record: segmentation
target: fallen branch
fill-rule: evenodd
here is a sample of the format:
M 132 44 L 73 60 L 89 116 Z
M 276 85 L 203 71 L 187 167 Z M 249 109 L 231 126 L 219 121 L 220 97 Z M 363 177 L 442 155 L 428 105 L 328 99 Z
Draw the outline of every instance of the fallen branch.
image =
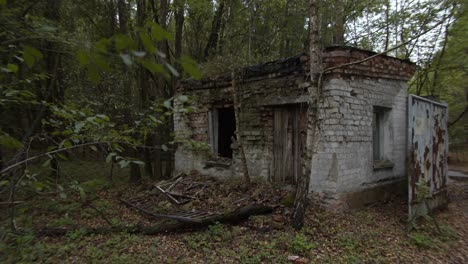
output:
M 165 233 L 187 232 L 203 228 L 216 223 L 230 224 L 235 225 L 247 219 L 253 215 L 258 215 L 269 214 L 273 211 L 271 207 L 260 205 L 250 205 L 238 209 L 230 213 L 214 218 L 209 221 L 200 223 L 181 223 L 165 224 L 153 226 L 143 226 L 139 225 L 131 226 L 97 227 L 84 227 L 80 226 L 68 227 L 46 227 L 36 230 L 36 234 L 40 236 L 63 236 L 70 232 L 79 231 L 88 234 L 108 234 L 122 232 L 126 232 L 130 234 L 155 235 Z

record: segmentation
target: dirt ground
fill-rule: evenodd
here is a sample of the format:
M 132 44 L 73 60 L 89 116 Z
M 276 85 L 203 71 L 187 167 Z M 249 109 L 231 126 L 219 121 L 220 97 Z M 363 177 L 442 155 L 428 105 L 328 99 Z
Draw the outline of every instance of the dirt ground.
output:
M 296 262 L 311 263 L 468 263 L 468 182 L 450 182 L 450 203 L 447 208 L 437 213 L 435 217 L 441 228 L 441 233 L 437 233 L 432 221 L 423 219 L 412 231 L 408 231 L 406 202 L 403 198 L 355 211 L 344 213 L 333 213 L 314 206 L 310 207 L 307 214 L 305 227 L 299 232 L 292 229 L 289 224 L 291 197 L 288 191 L 264 182 L 255 182 L 250 190 L 244 191 L 236 181 L 222 182 L 196 175 L 194 180 L 209 183 L 198 199 L 188 204 L 180 206 L 170 204 L 165 197 L 159 194 L 150 186 L 121 185 L 113 187 L 98 188 L 87 197 L 87 203 L 76 197 L 63 198 L 47 196 L 36 199 L 30 205 L 17 208 L 23 214 L 17 218 L 18 226 L 38 228 L 46 226 L 100 226 L 137 224 L 144 225 L 164 224 L 170 220 L 155 220 L 121 203 L 117 197 L 154 196 L 153 210 L 165 211 L 197 209 L 217 213 L 223 213 L 247 204 L 258 203 L 274 207 L 273 214 L 252 217 L 236 226 L 216 224 L 197 231 L 149 236 L 120 233 L 105 235 L 90 235 L 77 230 L 61 237 L 38 236 L 29 232 L 16 235 L 8 234 L 0 245 L 0 262 L 9 263 L 19 262 L 66 263 L 275 263 L 292 263 L 287 257 L 300 256 Z

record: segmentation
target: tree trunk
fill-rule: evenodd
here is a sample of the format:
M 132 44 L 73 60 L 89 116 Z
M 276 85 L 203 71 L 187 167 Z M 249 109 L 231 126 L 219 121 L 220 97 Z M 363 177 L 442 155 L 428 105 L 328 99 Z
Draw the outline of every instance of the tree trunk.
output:
M 239 153 L 241 161 L 241 167 L 246 187 L 250 187 L 250 176 L 248 171 L 247 162 L 246 158 L 243 144 L 241 136 L 240 119 L 240 108 L 239 97 L 237 89 L 236 81 L 236 77 L 235 73 L 232 73 L 232 87 L 233 105 L 235 117 L 236 129 L 237 143 L 239 151 Z
M 390 0 L 386 0 L 385 3 L 385 21 L 386 25 L 385 45 L 384 50 L 388 50 L 389 46 L 390 36 Z
M 133 183 L 140 183 L 141 181 L 141 173 L 140 166 L 138 164 L 130 163 L 130 182 Z
M 175 3 L 176 7 L 175 5 L 176 10 L 175 13 L 175 58 L 178 59 L 180 58 L 182 51 L 183 30 L 184 19 L 185 1 L 186 0 L 176 0 Z
M 129 15 L 128 12 L 128 8 L 125 0 L 118 0 L 118 7 L 119 25 L 120 33 L 125 34 L 127 33 L 127 24 Z
M 219 37 L 219 32 L 220 30 L 224 7 L 224 0 L 221 0 L 217 9 L 215 15 L 213 19 L 211 31 L 208 42 L 205 48 L 204 54 L 204 58 L 205 60 L 209 58 L 212 55 L 216 53 L 217 46 Z
M 319 106 L 321 99 L 320 83 L 321 63 L 320 29 L 319 8 L 319 0 L 309 0 L 310 23 L 309 48 L 310 76 L 309 98 L 307 114 L 308 125 L 307 126 L 307 137 L 305 149 L 303 156 L 302 167 L 303 165 L 302 174 L 298 180 L 292 216 L 292 224 L 295 229 L 301 229 L 304 223 L 304 217 L 308 201 L 308 195 L 310 179 L 310 175 L 312 170 L 312 162 L 319 140 L 318 130 L 319 126 Z
M 109 0 L 108 4 L 109 6 L 109 17 L 110 15 L 109 24 L 109 33 L 108 37 L 110 37 L 115 34 L 115 30 L 117 26 L 116 14 L 116 12 L 117 14 L 114 0 Z

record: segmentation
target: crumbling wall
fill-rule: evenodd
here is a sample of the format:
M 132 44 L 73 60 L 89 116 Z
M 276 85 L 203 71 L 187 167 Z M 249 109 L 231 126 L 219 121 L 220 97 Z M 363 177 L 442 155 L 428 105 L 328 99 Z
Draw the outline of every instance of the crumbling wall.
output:
M 259 177 L 270 178 L 272 166 L 273 146 L 273 107 L 277 105 L 290 104 L 304 102 L 306 91 L 303 72 L 299 68 L 298 72 L 283 74 L 270 74 L 237 82 L 241 106 L 240 122 L 241 126 L 241 133 L 249 171 L 252 177 Z M 208 127 L 209 111 L 215 108 L 232 106 L 231 82 L 226 82 L 209 83 L 205 86 L 198 84 L 189 83 L 179 87 L 178 94 L 186 94 L 190 96 L 191 102 L 195 108 L 195 112 L 188 114 L 176 113 L 175 118 L 175 130 L 178 137 L 209 143 L 209 136 Z M 212 154 L 210 150 L 203 150 L 191 148 L 186 145 L 180 145 L 176 152 L 176 173 L 183 171 L 198 170 L 203 173 L 214 176 L 227 177 L 240 175 L 240 161 L 237 148 L 234 149 L 232 164 L 229 168 L 218 167 L 212 168 L 206 168 L 206 161 L 211 159 Z

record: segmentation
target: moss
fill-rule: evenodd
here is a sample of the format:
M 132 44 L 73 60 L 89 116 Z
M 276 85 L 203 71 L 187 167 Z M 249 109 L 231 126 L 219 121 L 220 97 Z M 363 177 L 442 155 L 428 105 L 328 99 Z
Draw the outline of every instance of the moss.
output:
M 286 207 L 293 207 L 295 198 L 295 194 L 294 192 L 290 192 L 289 194 L 280 201 L 281 205 L 285 206 Z

